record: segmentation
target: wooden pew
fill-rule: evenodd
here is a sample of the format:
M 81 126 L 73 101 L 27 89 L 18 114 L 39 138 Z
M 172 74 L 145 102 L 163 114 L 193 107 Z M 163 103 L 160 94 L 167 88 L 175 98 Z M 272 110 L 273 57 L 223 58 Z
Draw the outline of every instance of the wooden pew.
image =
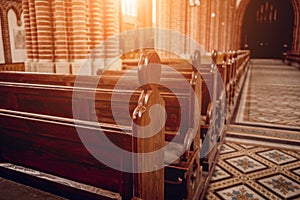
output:
M 120 148 L 132 152 L 152 152 L 164 147 L 164 128 L 152 137 L 144 138 L 136 138 L 135 135 L 145 135 L 145 130 L 135 125 L 143 127 L 151 122 L 155 127 L 163 117 L 159 112 L 152 113 L 152 119 L 150 119 L 149 109 L 156 104 L 164 106 L 164 102 L 155 86 L 151 85 L 134 91 L 114 91 L 106 89 L 99 89 L 80 88 L 64 86 L 46 85 L 15 82 L 6 82 L 1 80 L 0 85 L 1 95 L 0 112 L 1 162 L 11 163 L 62 177 L 97 188 L 96 197 L 103 199 L 130 199 L 134 198 L 149 199 L 164 199 L 164 168 L 152 172 L 133 174 L 110 168 L 93 157 L 82 143 L 77 132 L 79 128 L 84 133 L 85 143 L 94 154 L 102 158 L 110 160 L 122 169 L 126 168 L 147 167 L 149 163 L 164 165 L 164 155 L 159 154 L 151 160 L 143 161 L 143 157 L 126 157 L 122 154 L 115 154 L 111 149 L 100 137 L 99 130 L 102 130 L 107 138 Z M 120 109 L 127 110 L 129 109 L 133 119 L 129 123 L 124 118 L 124 127 L 116 126 L 107 123 L 95 122 L 93 110 L 90 106 L 95 102 L 95 111 L 109 105 L 112 93 L 118 96 L 119 104 L 126 96 L 131 95 L 129 107 L 120 107 Z M 77 102 L 78 109 L 85 111 L 79 112 L 75 123 L 73 116 L 72 101 Z M 132 113 L 142 105 L 145 111 L 134 117 Z M 106 107 L 107 113 L 110 110 Z M 96 120 L 101 121 L 98 117 Z
M 204 142 L 207 145 L 202 147 L 201 165 L 203 166 L 204 171 L 208 172 L 208 177 L 211 177 L 211 172 L 215 163 L 216 158 L 218 150 L 218 143 L 219 139 L 218 139 L 221 134 L 219 127 L 220 127 L 220 121 L 218 118 L 219 101 L 221 93 L 219 89 L 220 84 L 222 81 L 220 76 L 218 76 L 218 66 L 216 65 L 216 61 L 217 55 L 215 51 L 210 54 L 201 56 L 201 61 L 200 70 L 203 81 L 204 80 L 202 84 L 204 88 L 203 91 L 202 98 L 205 103 L 206 104 L 202 104 L 204 112 L 202 112 L 202 116 L 204 124 L 201 127 L 202 135 Z
M 221 131 L 223 124 L 221 124 L 221 120 L 216 117 L 213 113 L 221 107 L 213 106 L 213 102 L 212 98 L 218 99 L 220 98 L 215 97 L 221 93 L 214 94 L 217 89 L 213 87 L 217 84 L 216 78 L 214 77 L 215 73 L 211 70 L 212 63 L 211 55 L 203 59 L 203 56 L 200 56 L 198 63 L 198 67 L 196 66 L 193 67 L 190 62 L 183 59 L 168 59 L 162 60 L 162 64 L 166 64 L 182 74 L 192 74 L 193 70 L 200 71 L 202 89 L 200 97 L 201 97 L 201 113 L 202 117 L 201 128 L 201 138 L 203 141 L 206 137 L 206 143 L 205 149 L 202 149 L 203 152 L 211 152 L 201 160 L 203 166 L 206 171 L 208 171 L 212 168 L 218 148 L 216 144 L 219 139 L 220 133 L 217 131 Z M 133 68 L 136 60 L 132 60 L 130 63 L 128 59 L 125 62 L 128 70 L 129 69 Z M 207 61 L 202 63 L 202 59 Z M 220 112 L 224 110 L 223 107 Z M 208 134 L 209 138 L 207 136 Z
M 173 168 L 180 169 L 180 176 L 183 180 L 180 185 L 177 182 L 176 186 L 180 186 L 181 195 L 189 198 L 195 194 L 190 188 L 200 186 L 198 184 L 201 174 L 201 169 L 199 165 L 199 160 L 197 159 L 200 149 L 199 144 L 200 142 L 196 139 L 190 151 L 190 155 L 184 154 L 180 160 L 178 160 L 169 167 L 167 167 L 166 171 Z M 10 81 L 19 81 L 28 83 L 32 82 L 41 84 L 45 84 L 50 82 L 57 85 L 74 85 L 75 80 L 75 76 L 70 76 L 56 75 L 52 76 L 48 74 L 43 74 L 40 76 L 33 74 L 26 74 L 26 76 L 20 72 L 19 74 L 13 74 L 10 76 Z M 164 91 L 161 91 L 167 106 L 166 107 L 167 112 L 176 114 L 176 118 L 180 119 L 181 113 L 177 98 L 184 102 L 183 106 L 192 111 L 195 109 L 189 107 L 192 102 L 190 91 L 185 88 L 180 88 L 180 85 L 177 89 L 185 93 L 173 95 L 166 88 L 158 87 Z M 187 143 L 184 136 L 186 132 L 191 133 L 190 129 L 192 125 L 193 121 L 186 111 L 183 117 L 183 126 L 181 126 L 181 130 L 175 129 L 178 127 L 179 121 L 173 122 L 167 119 L 166 127 L 167 131 L 166 140 L 170 141 L 178 131 L 182 136 L 170 147 L 177 147 L 182 148 Z M 113 89 L 117 82 L 124 73 L 120 73 L 110 74 L 106 72 L 101 76 L 98 87 L 104 89 Z M 115 124 L 111 112 L 104 112 L 99 109 L 97 113 L 98 119 L 101 123 Z M 92 85 L 89 81 L 95 82 L 100 77 L 82 76 L 76 81 L 81 82 L 83 87 L 88 87 Z M 137 85 L 138 79 L 132 73 L 126 81 L 128 84 Z M 169 83 L 176 86 L 177 80 L 170 78 L 164 81 L 164 74 L 162 74 L 162 85 Z M 53 113 L 52 110 L 56 110 L 52 108 L 44 112 L 52 112 L 51 115 L 65 116 L 63 113 L 69 113 L 64 111 L 61 113 Z M 108 102 L 103 105 L 102 101 L 100 106 L 96 103 L 99 107 L 109 107 Z M 5 78 L 8 74 L 0 74 L 0 80 Z M 166 176 L 172 180 L 175 177 L 168 176 L 171 174 L 166 172 Z M 166 188 L 166 197 L 171 193 Z M 178 150 L 170 149 L 174 153 L 178 153 Z M 130 106 L 130 112 L 133 111 L 134 106 Z M 120 86 L 124 89 L 129 89 L 125 86 Z M 170 181 L 165 185 L 172 184 L 172 181 Z M 65 110 L 68 108 L 58 109 L 61 110 Z M 187 73 L 184 77 L 188 78 Z M 46 109 L 37 109 L 41 111 Z M 121 125 L 128 123 L 129 122 L 125 122 Z M 45 102 L 46 106 L 49 103 Z M 193 80 L 197 82 L 197 79 Z M 186 175 L 183 178 L 182 175 Z
M 250 60 L 250 51 L 243 50 L 245 51 L 240 50 L 238 51 L 237 52 L 237 67 L 237 93 L 240 93 L 241 86 L 241 82 L 243 82 L 243 77 L 245 74 L 248 68 Z
M 289 65 L 294 65 L 299 68 L 300 66 L 300 56 L 299 52 L 297 52 L 299 53 L 290 51 L 288 52 L 287 52 L 283 59 L 283 62 L 287 63 Z
M 177 71 L 183 74 L 192 74 L 193 70 L 200 71 L 202 89 L 200 97 L 201 97 L 201 125 L 201 139 L 203 140 L 208 135 L 210 136 L 206 143 L 208 144 L 203 151 L 210 151 L 211 148 L 212 150 L 211 154 L 204 159 L 203 159 L 202 163 L 206 171 L 210 170 L 211 166 L 213 166 L 214 157 L 216 154 L 216 148 L 213 147 L 219 139 L 218 140 L 219 134 L 216 128 L 219 127 L 219 131 L 221 126 L 220 122 L 218 127 L 216 121 L 222 122 L 219 120 L 213 114 L 217 108 L 214 108 L 212 98 L 216 97 L 216 96 L 220 94 L 213 94 L 218 89 L 213 87 L 217 84 L 216 78 L 214 77 L 215 73 L 211 69 L 212 63 L 211 55 L 203 57 L 201 54 L 198 62 L 198 66 L 193 67 L 189 61 L 182 59 L 166 59 L 162 60 L 162 64 L 168 65 Z M 128 70 L 129 69 L 133 68 L 136 60 L 132 60 L 130 63 L 128 59 L 124 61 Z M 166 76 L 171 76 L 167 74 Z M 204 62 L 201 61 L 204 60 Z
M 196 71 L 192 73 L 180 73 L 191 85 L 188 84 L 188 86 L 179 84 L 178 75 L 171 70 L 163 69 L 161 74 L 162 78 L 160 82 L 161 86 L 159 89 L 166 103 L 166 111 L 168 116 L 166 123 L 166 140 L 169 141 L 172 139 L 172 132 L 187 136 L 187 135 L 191 134 L 191 130 L 198 129 L 196 121 L 199 121 L 199 114 L 195 111 L 200 109 L 200 104 L 198 109 L 194 109 L 197 104 L 195 101 L 199 101 L 197 97 L 201 92 L 201 86 L 199 76 Z M 198 133 L 193 141 L 187 142 L 189 137 L 185 137 L 185 141 L 177 141 L 169 143 L 170 147 L 167 151 L 175 154 L 179 149 L 183 149 L 181 144 L 193 143 L 190 155 L 186 156 L 186 154 L 180 159 L 170 163 L 165 169 L 165 199 L 188 199 L 197 198 L 203 187 L 200 185 L 201 169 L 198 157 L 199 156 L 200 144 L 199 130 L 194 130 Z M 132 75 L 137 71 L 131 70 L 135 67 L 131 65 L 129 74 L 128 70 L 114 71 L 107 70 L 102 73 L 102 77 L 109 77 L 110 82 L 114 84 L 118 81 L 118 79 L 126 73 L 127 78 L 125 82 L 133 86 Z M 143 65 L 146 61 L 150 62 L 159 56 L 152 50 L 148 49 L 141 54 L 141 57 L 137 66 Z M 180 106 L 177 102 L 177 97 L 182 103 L 183 98 L 186 103 L 180 104 L 184 107 L 180 109 Z M 176 120 L 170 123 L 172 116 L 175 116 Z M 166 157 L 171 157 L 175 155 L 167 154 Z M 105 85 L 105 81 L 101 81 L 102 86 Z M 171 91 L 180 91 L 180 93 L 174 93 Z M 169 89 L 163 86 L 172 86 Z M 189 111 L 184 113 L 180 110 Z M 184 120 L 179 121 L 180 117 Z M 181 129 L 177 129 L 180 125 Z
M 233 98 L 234 99 L 235 81 L 235 65 L 236 65 L 234 57 L 234 53 L 233 51 L 229 51 L 228 53 L 227 51 L 225 58 L 227 78 L 226 85 L 227 106 L 227 111 L 228 115 L 227 117 L 232 114 L 232 109 L 234 102 Z M 227 120 L 228 121 L 229 121 L 228 117 Z
M 202 105 L 201 109 L 202 117 L 204 121 L 201 129 L 202 135 L 202 141 L 207 133 L 208 127 L 213 127 L 214 125 L 214 118 L 210 117 L 210 113 L 212 112 L 211 99 L 208 90 L 208 86 L 212 92 L 213 88 L 213 75 L 210 71 L 211 64 L 206 65 L 201 65 L 200 68 L 202 78 L 206 80 L 206 82 L 202 81 L 202 86 L 201 99 L 200 101 Z M 10 81 L 16 80 L 27 83 L 47 84 L 51 80 L 51 84 L 60 85 L 66 85 L 73 86 L 76 77 L 72 75 L 63 75 L 41 74 L 27 74 L 27 76 L 22 77 L 22 73 L 9 74 L 11 75 L 4 74 L 0 74 L 0 80 L 9 77 Z M 176 128 L 180 123 L 178 120 L 181 114 L 178 108 L 178 102 L 174 101 L 174 95 L 168 95 L 169 91 L 162 87 L 160 90 L 165 90 L 166 94 L 164 98 L 167 103 L 167 111 L 171 115 L 167 119 L 166 130 L 172 132 L 177 132 Z M 187 80 L 191 81 L 193 74 L 193 68 L 189 62 L 177 59 L 179 60 L 164 60 L 164 64 L 167 64 L 182 74 Z M 113 89 L 119 79 L 126 71 L 118 71 L 105 71 L 99 82 L 99 87 Z M 175 84 L 178 80 L 172 79 L 172 73 L 163 71 L 161 83 L 165 85 L 169 83 L 180 90 L 180 85 Z M 98 81 L 99 77 L 83 76 L 79 78 L 83 86 L 89 87 L 89 81 L 93 82 Z M 189 113 L 187 111 L 182 118 L 185 120 L 181 122 L 183 128 L 179 132 L 185 133 L 188 129 L 188 125 L 191 121 L 192 117 L 184 116 Z M 108 116 L 101 112 L 98 113 L 102 115 L 103 123 L 115 123 L 110 115 Z M 186 103 L 184 104 L 189 105 L 190 94 L 186 93 L 186 95 L 176 95 L 183 98 Z M 131 77 L 127 79 L 128 85 L 137 84 L 137 78 L 134 82 Z M 172 138 L 172 134 L 166 134 L 167 139 Z M 215 132 L 214 128 L 210 128 L 212 132 Z M 125 84 L 122 89 L 127 89 Z M 182 91 L 185 92 L 186 88 L 182 88 Z M 199 88 L 199 83 L 195 85 Z M 134 73 L 131 76 L 136 77 Z M 190 111 L 194 109 L 186 109 Z M 114 75 L 110 74 L 114 72 Z M 182 136 L 181 143 L 183 140 Z
M 226 67 L 226 74 L 227 72 L 226 79 L 227 77 L 226 85 L 227 107 L 227 117 L 226 121 L 230 121 L 236 107 L 236 105 L 237 99 L 240 94 L 240 91 L 244 81 L 245 75 L 247 71 L 250 61 L 250 51 L 237 51 L 236 52 L 232 51 L 228 52 L 224 57 L 224 59 Z
M 216 90 L 216 128 L 217 138 L 218 142 L 223 141 L 225 134 L 225 130 L 224 132 L 225 127 L 227 111 L 226 108 L 227 97 L 226 96 L 226 88 L 227 76 L 226 71 L 227 73 L 225 62 L 225 53 L 220 53 L 216 51 L 212 51 L 212 59 L 215 64 L 218 71 L 219 72 L 216 78 L 217 85 Z

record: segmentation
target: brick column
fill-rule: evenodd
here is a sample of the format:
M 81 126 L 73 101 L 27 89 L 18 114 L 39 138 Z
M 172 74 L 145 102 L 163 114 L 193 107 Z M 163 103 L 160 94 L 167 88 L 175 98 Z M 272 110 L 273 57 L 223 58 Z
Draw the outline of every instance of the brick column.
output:
M 119 32 L 119 20 L 120 8 L 119 1 L 111 0 L 57 0 L 23 0 L 26 35 L 26 45 L 28 53 L 28 60 L 26 70 L 31 71 L 63 73 L 71 73 L 76 74 L 79 68 L 86 59 L 89 53 L 98 45 L 105 40 Z M 115 40 L 107 45 L 104 54 L 105 57 L 114 58 L 119 55 L 119 41 Z M 92 73 L 92 65 L 84 66 L 89 70 L 88 74 Z
M 72 27 L 70 37 L 70 41 L 69 45 L 71 46 L 70 56 L 72 64 L 72 71 L 75 75 L 77 73 L 83 62 L 86 58 L 88 53 L 88 48 L 87 21 L 87 14 L 86 1 L 80 0 L 72 0 L 71 2 L 72 14 L 72 24 L 70 24 Z M 90 68 L 90 66 L 86 66 L 84 67 Z
M 89 38 L 88 44 L 89 48 L 89 51 L 94 51 L 100 44 L 101 46 L 104 39 L 104 32 L 103 23 L 104 19 L 102 18 L 104 10 L 102 9 L 102 5 L 100 1 L 91 1 L 89 5 L 89 16 L 87 25 L 89 30 L 88 34 Z M 96 73 L 98 69 L 102 67 L 103 63 L 101 62 L 103 58 L 101 55 L 93 55 L 93 60 L 91 64 L 92 73 L 94 74 Z
M 37 71 L 42 72 L 55 72 L 53 60 L 54 60 L 53 50 L 53 31 L 52 26 L 51 5 L 49 0 L 35 0 L 36 26 L 37 33 L 38 55 L 39 61 L 37 67 Z
M 228 31 L 227 44 L 227 48 L 225 49 L 230 50 L 234 48 L 233 42 L 235 37 L 237 37 L 234 33 L 235 31 L 233 25 L 235 6 L 235 0 L 228 0 L 229 2 L 228 12 L 229 12 L 227 20 L 228 19 L 227 29 Z
M 88 26 L 89 32 L 88 32 L 90 40 L 89 41 L 89 50 L 91 51 L 103 41 L 104 37 L 103 33 L 104 31 L 103 26 L 102 28 L 103 21 L 102 17 L 104 10 L 102 10 L 101 5 L 102 4 L 98 1 L 91 1 L 90 5 L 89 6 L 89 13 L 90 13 L 88 21 Z
M 203 37 L 203 33 L 204 33 L 205 36 L 205 31 L 203 32 L 203 27 L 206 27 L 206 25 L 203 20 L 207 19 L 206 18 L 206 16 L 202 14 L 203 8 L 202 10 L 203 3 L 201 0 L 200 6 L 190 6 L 188 2 L 187 7 L 187 22 L 186 22 L 188 26 L 187 35 L 193 40 L 202 45 L 202 46 L 204 50 L 204 45 L 203 38 L 206 39 Z M 194 51 L 194 47 L 190 46 L 190 48 L 189 52 L 191 53 Z M 206 11 L 205 9 L 204 12 Z
M 206 9 L 207 13 L 206 11 L 206 23 L 205 21 L 206 25 L 206 35 L 205 33 L 206 39 L 205 44 L 205 48 L 207 51 L 211 51 L 211 49 L 210 44 L 212 39 L 211 36 L 212 27 L 211 24 L 211 7 L 212 3 L 211 0 L 207 0 Z
M 209 36 L 210 40 L 209 45 L 209 52 L 215 49 L 216 49 L 216 45 L 217 41 L 215 40 L 216 36 L 217 25 L 216 20 L 217 17 L 216 0 L 211 0 L 210 9 L 210 22 L 209 24 L 210 28 L 210 32 Z
M 221 29 L 220 24 L 221 17 L 220 6 L 220 2 L 221 1 L 218 0 L 214 1 L 214 3 L 213 12 L 215 13 L 215 17 L 213 17 L 213 21 L 214 33 L 213 32 L 214 37 L 213 39 L 214 41 L 213 45 L 214 44 L 212 48 L 218 50 L 220 50 L 220 44 L 219 42 L 220 32 L 221 34 L 220 29 Z
M 39 60 L 38 47 L 37 36 L 38 38 L 37 31 L 36 20 L 35 5 L 35 1 L 33 0 L 29 0 L 29 14 L 30 24 L 25 24 L 26 30 L 25 28 L 26 34 L 31 35 L 31 44 L 32 60 L 27 63 L 26 64 L 25 69 L 31 71 L 37 71 L 37 67 L 36 64 L 37 64 Z
M 199 42 L 205 50 L 208 50 L 207 39 L 207 30 L 209 27 L 207 23 L 207 19 L 209 11 L 208 10 L 208 5 L 210 1 L 211 0 L 201 0 L 200 9 L 200 16 L 199 23 L 197 24 L 199 32 Z
M 12 63 L 11 49 L 9 48 L 11 47 L 10 42 L 9 32 L 8 19 L 7 12 L 1 12 L 1 21 L 2 33 L 3 45 L 4 55 L 5 63 L 9 64 Z
M 190 35 L 190 17 L 188 13 L 189 8 L 187 6 L 187 1 L 183 0 L 175 0 L 171 1 L 167 0 L 163 0 L 161 1 L 157 1 L 157 8 L 158 6 L 157 15 L 157 26 L 162 28 L 169 29 L 173 31 L 176 31 L 188 36 Z M 178 52 L 184 52 L 189 49 L 187 42 L 182 40 L 182 38 L 172 38 L 172 42 L 167 35 L 161 36 L 163 35 L 158 35 L 158 41 L 156 41 L 162 45 L 159 46 L 163 46 L 168 49 Z M 170 56 L 167 52 L 162 56 Z
M 186 1 L 184 0 L 174 0 L 169 3 L 171 15 L 168 17 L 172 18 L 170 20 L 170 29 L 174 31 L 176 31 L 188 36 L 188 25 L 189 19 L 186 11 L 188 10 Z M 172 40 L 174 41 L 168 41 L 170 42 L 170 46 L 173 51 L 179 52 L 183 52 L 189 49 L 188 45 L 186 41 L 182 41 L 182 38 L 175 39 Z
M 201 20 L 200 22 L 201 14 L 201 10 L 200 6 L 196 6 L 198 7 L 194 7 L 194 19 L 192 19 L 192 23 L 193 25 L 192 30 L 193 28 L 193 34 L 192 38 L 200 44 L 200 29 L 202 29 Z
M 54 58 L 53 58 L 55 65 L 55 69 L 56 73 L 70 73 L 69 64 L 68 40 L 68 36 L 67 32 L 68 32 L 67 16 L 68 10 L 66 10 L 66 4 L 64 0 L 55 0 L 57 1 L 53 1 L 52 6 L 53 14 L 52 18 L 53 18 L 52 22 L 53 28 L 52 27 L 53 34 L 53 38 Z
M 226 14 L 225 5 L 227 1 L 219 1 L 218 12 L 218 20 L 219 18 L 218 25 L 219 28 L 218 33 L 218 51 L 225 51 L 225 41 L 226 39 L 225 34 L 226 36 L 225 29 L 225 18 Z
M 170 21 L 171 9 L 168 3 L 170 1 L 166 0 L 161 0 L 157 1 L 157 27 L 159 28 L 163 28 L 167 29 L 170 28 Z M 155 42 L 156 42 L 155 46 L 164 46 L 168 48 L 169 46 L 169 42 L 158 32 L 157 38 Z M 167 57 L 167 53 L 165 52 L 161 52 L 160 56 L 163 57 Z
M 102 16 L 103 20 L 104 40 L 105 41 L 109 38 L 119 33 L 119 27 L 120 29 L 119 21 L 120 1 L 112 0 L 106 0 L 102 2 L 103 14 Z M 109 43 L 105 43 L 105 49 L 104 58 L 105 56 L 104 64 L 106 65 L 110 64 L 111 60 L 115 58 L 115 57 L 119 55 L 119 40 L 116 36 L 113 41 L 111 39 Z M 114 68 L 121 68 L 122 64 L 120 59 L 119 62 L 115 64 Z
M 228 29 L 229 31 L 228 27 L 229 21 L 228 22 L 229 8 L 229 2 L 230 1 L 226 0 L 223 5 L 223 9 L 222 7 L 224 14 L 223 18 L 224 24 L 224 33 L 223 37 L 224 41 L 223 46 L 224 50 L 223 48 L 224 51 L 228 51 L 227 47 L 228 41 L 227 42 L 228 38 L 228 34 L 229 36 Z
M 30 68 L 30 66 L 33 61 L 34 57 L 32 47 L 32 37 L 31 28 L 30 17 L 29 4 L 29 0 L 23 0 L 22 3 L 24 16 L 25 32 L 26 52 L 27 50 L 27 61 L 25 62 L 25 66 L 27 66 L 27 68 Z M 26 71 L 32 71 L 28 69 L 27 69 Z

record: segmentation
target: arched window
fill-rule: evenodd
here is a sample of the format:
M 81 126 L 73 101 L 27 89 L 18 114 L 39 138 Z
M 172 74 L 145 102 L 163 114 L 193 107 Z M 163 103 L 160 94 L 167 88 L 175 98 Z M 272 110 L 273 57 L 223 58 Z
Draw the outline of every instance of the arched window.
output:
M 265 2 L 263 2 L 257 10 L 256 13 L 256 22 L 259 23 L 275 23 L 277 22 L 277 18 L 278 12 L 276 7 L 271 2 L 267 1 Z

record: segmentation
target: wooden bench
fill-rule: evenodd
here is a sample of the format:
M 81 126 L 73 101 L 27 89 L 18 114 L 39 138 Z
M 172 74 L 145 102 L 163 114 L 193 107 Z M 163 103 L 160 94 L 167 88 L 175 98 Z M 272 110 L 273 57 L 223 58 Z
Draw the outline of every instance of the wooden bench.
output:
M 93 157 L 89 152 L 91 149 L 94 155 L 99 156 L 104 160 L 110 160 L 122 169 L 128 168 L 147 167 L 150 163 L 163 165 L 164 155 L 158 154 L 151 159 L 143 160 L 143 156 L 139 157 L 132 156 L 128 158 L 121 154 L 113 152 L 108 144 L 101 139 L 99 130 L 102 130 L 107 138 L 120 148 L 130 152 L 152 152 L 163 147 L 165 143 L 164 138 L 164 128 L 151 138 L 137 138 L 133 136 L 146 134 L 144 130 L 135 125 L 143 127 L 151 122 L 155 126 L 164 117 L 158 112 L 151 113 L 153 118 L 150 119 L 150 108 L 156 104 L 164 106 L 164 102 L 158 90 L 154 87 L 141 88 L 135 91 L 99 89 L 79 88 L 66 86 L 12 82 L 0 80 L 1 98 L 0 108 L 1 144 L 1 162 L 10 163 L 65 178 L 97 189 L 89 191 L 102 199 L 130 199 L 134 198 L 149 199 L 164 199 L 164 168 L 152 172 L 133 174 L 110 168 Z M 143 113 L 133 116 L 130 122 L 124 119 L 124 126 L 114 126 L 108 123 L 95 122 L 94 115 L 98 121 L 105 121 L 105 116 L 97 115 L 91 111 L 105 108 L 106 112 L 111 111 L 107 108 L 111 100 L 112 93 L 118 96 L 118 103 L 122 103 L 122 99 L 130 95 L 130 105 L 126 107 L 120 107 L 120 112 L 130 111 L 131 116 L 140 105 L 144 107 Z M 75 123 L 73 117 L 72 101 L 77 102 L 78 109 L 84 112 L 79 112 Z M 78 128 L 83 132 L 85 140 L 84 146 L 77 132 Z M 0 169 L 5 173 L 12 169 Z M 95 108 L 90 108 L 94 101 Z M 78 96 L 73 96 L 76 91 Z M 89 151 L 85 148 L 89 146 Z
M 224 56 L 224 60 L 226 67 L 226 83 L 225 85 L 226 89 L 227 103 L 227 117 L 226 121 L 230 121 L 233 113 L 236 106 L 236 101 L 240 93 L 240 90 L 244 80 L 244 76 L 248 68 L 250 60 L 250 52 L 245 50 L 246 51 L 232 51 L 226 52 Z
M 216 141 L 218 141 L 219 135 L 218 131 L 221 129 L 221 120 L 219 120 L 215 117 L 213 117 L 213 114 L 217 108 L 214 108 L 212 98 L 218 94 L 214 94 L 214 90 L 218 90 L 214 86 L 217 82 L 215 76 L 214 78 L 215 73 L 211 70 L 212 60 L 210 55 L 208 58 L 208 62 L 203 63 L 200 61 L 204 58 L 199 54 L 198 62 L 197 60 L 198 66 L 194 65 L 194 67 L 188 60 L 180 59 L 166 59 L 162 60 L 162 64 L 167 65 L 185 76 L 190 75 L 195 71 L 200 72 L 201 81 L 200 82 L 202 90 L 199 96 L 201 100 L 201 116 L 201 138 L 203 141 L 208 134 L 211 138 L 206 138 L 206 144 L 205 149 L 202 149 L 203 152 L 211 151 L 210 155 L 204 157 L 206 157 L 202 163 L 203 166 L 205 166 L 205 170 L 209 171 L 211 167 L 215 157 L 216 153 Z M 136 59 L 130 60 L 126 59 L 124 63 L 126 64 L 126 70 L 130 70 L 136 66 Z M 171 76 L 169 71 L 165 76 L 166 78 Z M 216 124 L 217 120 L 220 122 L 218 126 Z M 215 129 L 219 126 L 219 130 Z M 200 54 L 199 50 L 198 53 Z
M 300 55 L 298 51 L 298 53 L 290 51 L 291 52 L 287 52 L 283 60 L 285 60 L 283 61 L 289 65 L 294 65 L 298 67 L 300 67 Z
M 182 178 L 181 184 L 176 183 L 176 186 L 180 186 L 182 192 L 183 198 L 194 196 L 195 192 L 190 188 L 195 187 L 199 187 L 199 181 L 201 174 L 198 157 L 200 148 L 198 143 L 194 142 L 190 155 L 184 154 L 180 160 L 178 160 L 169 167 L 167 167 L 166 171 L 171 168 L 181 169 L 182 172 L 179 178 L 176 173 L 176 179 Z M 74 86 L 76 76 L 55 75 L 45 74 L 36 74 L 18 73 L 14 74 L 0 73 L 0 80 L 6 79 L 8 76 L 10 81 L 16 81 L 28 83 L 48 84 L 59 85 L 57 86 L 67 85 Z M 175 114 L 176 118 L 180 119 L 181 112 L 178 104 L 178 100 L 184 103 L 183 106 L 189 110 L 194 110 L 193 108 L 189 108 L 191 101 L 190 91 L 187 92 L 185 88 L 178 87 L 179 91 L 184 91 L 185 93 L 173 95 L 165 88 L 161 92 L 163 95 L 166 102 L 166 107 L 167 113 Z M 176 129 L 178 126 L 179 121 L 173 122 L 167 119 L 166 128 L 167 129 L 166 140 L 169 141 L 174 137 L 174 134 L 181 133 L 181 137 L 176 142 L 175 146 L 181 148 L 186 144 L 185 137 L 186 133 L 191 133 L 190 128 L 192 125 L 193 120 L 189 120 L 190 118 L 187 111 L 182 118 L 183 124 L 181 130 Z M 115 124 L 111 112 L 104 111 L 106 109 L 110 110 L 110 101 L 105 101 L 107 102 L 96 103 L 96 113 L 99 121 L 106 124 Z M 121 73 L 110 74 L 105 72 L 101 77 L 99 82 L 98 87 L 107 90 L 112 90 L 117 82 L 123 74 Z M 47 113 L 56 116 L 70 117 L 65 114 L 67 113 L 71 114 L 70 109 L 62 104 L 60 105 L 64 108 L 56 110 L 52 108 L 44 108 L 52 101 L 47 99 L 44 105 L 37 109 L 41 112 Z M 100 77 L 86 76 L 82 76 L 77 79 L 82 87 L 86 87 L 89 88 Z M 129 84 L 137 85 L 138 82 L 137 77 L 132 75 L 125 81 Z M 177 80 L 173 79 L 163 80 L 164 78 L 162 73 L 162 82 L 166 84 L 176 85 Z M 170 178 L 166 185 L 173 183 L 171 174 L 166 172 L 166 177 Z M 135 106 L 129 106 L 130 113 L 132 113 Z M 166 187 L 166 198 L 171 192 L 167 192 L 169 191 Z M 130 122 L 125 121 L 120 125 L 124 125 Z M 122 89 L 127 90 L 126 86 L 121 86 Z M 91 120 L 88 116 L 86 119 Z M 59 105 L 58 101 L 55 105 Z M 158 88 L 163 89 L 163 86 Z M 175 153 L 179 151 L 176 149 Z M 120 112 L 126 112 L 121 110 Z
M 200 140 L 199 131 L 197 125 L 199 123 L 200 103 L 198 104 L 201 100 L 196 98 L 201 92 L 200 76 L 196 71 L 187 73 L 179 73 L 184 78 L 187 83 L 182 85 L 179 80 L 178 74 L 171 70 L 163 68 L 161 73 L 162 78 L 160 82 L 161 86 L 158 87 L 166 103 L 167 120 L 166 121 L 166 140 L 169 141 L 172 139 L 172 132 L 185 136 L 188 135 L 190 130 L 196 130 L 196 136 L 193 140 L 193 145 L 189 156 L 185 156 L 175 162 L 170 163 L 165 169 L 165 199 L 189 199 L 196 198 L 202 190 L 204 188 L 200 185 L 201 171 L 202 171 L 199 162 Z M 106 70 L 100 74 L 114 84 L 118 82 L 120 78 L 126 74 L 125 82 L 131 85 L 135 84 L 132 78 L 137 71 L 132 69 L 145 64 L 145 62 L 150 62 L 159 56 L 152 50 L 148 49 L 142 53 L 138 64 L 134 67 L 133 63 L 131 67 L 121 71 L 114 71 Z M 178 143 L 172 142 L 171 148 L 176 151 L 181 148 L 180 143 L 186 143 L 186 141 L 174 141 Z M 102 86 L 106 85 L 104 80 L 101 82 Z

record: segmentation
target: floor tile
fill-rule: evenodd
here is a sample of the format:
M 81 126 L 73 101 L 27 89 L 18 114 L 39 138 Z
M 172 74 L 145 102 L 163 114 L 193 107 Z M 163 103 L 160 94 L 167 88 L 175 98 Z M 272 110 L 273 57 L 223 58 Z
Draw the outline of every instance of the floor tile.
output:
M 239 156 L 241 157 L 232 158 L 224 160 L 231 165 L 233 167 L 237 169 L 241 172 L 244 173 L 248 173 L 263 169 L 267 168 L 267 167 L 259 162 L 248 156 Z
M 248 187 L 244 185 L 239 185 L 230 188 L 218 191 L 217 193 L 222 199 L 227 200 L 258 200 L 265 199 L 254 191 Z
M 300 195 L 300 185 L 294 181 L 282 175 L 277 175 L 265 178 L 258 180 L 258 182 L 262 184 L 266 189 L 271 190 L 283 198 L 288 199 L 290 199 L 299 195 Z

